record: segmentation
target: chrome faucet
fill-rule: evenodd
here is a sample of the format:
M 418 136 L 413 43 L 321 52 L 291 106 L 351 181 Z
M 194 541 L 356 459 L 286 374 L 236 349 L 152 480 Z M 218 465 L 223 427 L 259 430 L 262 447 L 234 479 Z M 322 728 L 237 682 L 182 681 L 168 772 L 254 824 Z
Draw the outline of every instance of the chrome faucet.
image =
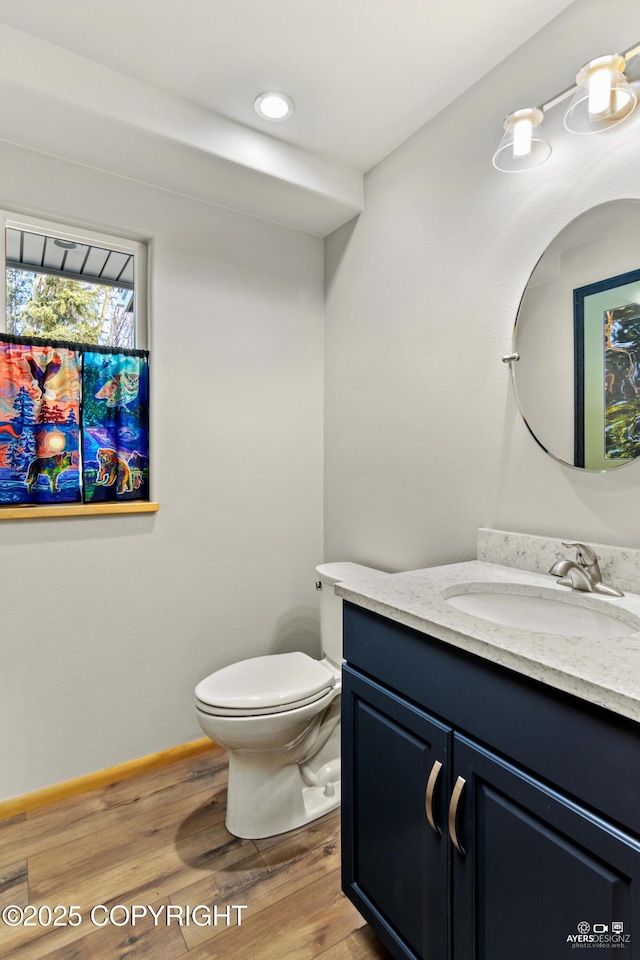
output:
M 620 597 L 625 596 L 622 592 L 603 583 L 597 555 L 591 547 L 580 543 L 563 543 L 564 547 L 576 549 L 576 560 L 565 559 L 556 561 L 549 570 L 550 575 L 559 577 L 558 583 L 585 592 L 593 592 L 614 597 Z

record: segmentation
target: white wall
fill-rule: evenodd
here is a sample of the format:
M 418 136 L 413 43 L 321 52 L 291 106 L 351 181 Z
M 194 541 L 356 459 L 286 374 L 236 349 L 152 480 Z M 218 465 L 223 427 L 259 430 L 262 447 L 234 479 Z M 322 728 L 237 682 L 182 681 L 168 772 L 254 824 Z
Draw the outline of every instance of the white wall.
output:
M 597 137 L 573 137 L 562 129 L 562 106 L 546 118 L 554 154 L 542 168 L 517 175 L 500 174 L 490 165 L 506 113 L 542 101 L 568 86 L 581 65 L 595 56 L 627 49 L 640 39 L 640 7 L 635 0 L 611 0 L 604 13 L 600 0 L 579 0 L 442 114 L 436 117 L 367 175 L 364 212 L 326 240 L 326 324 L 325 559 L 347 558 L 395 570 L 472 558 L 480 525 L 618 544 L 640 543 L 640 462 L 602 475 L 577 471 L 553 461 L 533 442 L 517 411 L 502 355 L 511 352 L 511 336 L 518 305 L 529 275 L 546 246 L 566 224 L 591 206 L 617 197 L 640 197 L 640 109 L 626 125 Z
M 319 238 L 1 143 L 0 148 L 0 206 L 151 241 L 151 331 L 153 495 L 161 503 L 158 515 L 7 521 L 0 523 L 1 610 L 0 707 L 0 800 L 203 736 L 191 706 L 194 684 L 211 671 L 239 658 L 296 649 L 318 654 L 318 616 L 314 565 L 322 559 L 322 437 L 323 251 Z

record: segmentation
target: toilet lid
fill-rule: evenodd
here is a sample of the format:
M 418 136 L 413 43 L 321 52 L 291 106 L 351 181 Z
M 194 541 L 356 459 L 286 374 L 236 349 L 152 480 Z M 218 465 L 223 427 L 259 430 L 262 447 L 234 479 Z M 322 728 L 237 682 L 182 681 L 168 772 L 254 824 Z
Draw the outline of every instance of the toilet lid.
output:
M 247 712 L 262 712 L 269 708 L 286 709 L 288 704 L 292 707 L 302 701 L 309 702 L 322 696 L 336 684 L 337 677 L 326 665 L 300 652 L 295 652 L 254 658 L 238 662 L 213 673 L 198 684 L 195 691 L 196 698 L 203 704 L 226 710 L 241 710 Z

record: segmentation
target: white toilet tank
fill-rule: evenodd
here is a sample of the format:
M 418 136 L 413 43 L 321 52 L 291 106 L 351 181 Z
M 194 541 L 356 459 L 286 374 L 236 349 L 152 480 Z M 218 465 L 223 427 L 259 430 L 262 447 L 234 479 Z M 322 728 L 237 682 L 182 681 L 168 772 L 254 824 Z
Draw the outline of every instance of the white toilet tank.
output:
M 335 562 L 318 565 L 316 570 L 322 587 L 321 591 L 320 614 L 321 644 L 324 657 L 339 667 L 343 659 L 343 600 L 335 594 L 334 585 L 340 582 L 368 578 L 372 576 L 387 576 L 382 571 L 352 562 Z

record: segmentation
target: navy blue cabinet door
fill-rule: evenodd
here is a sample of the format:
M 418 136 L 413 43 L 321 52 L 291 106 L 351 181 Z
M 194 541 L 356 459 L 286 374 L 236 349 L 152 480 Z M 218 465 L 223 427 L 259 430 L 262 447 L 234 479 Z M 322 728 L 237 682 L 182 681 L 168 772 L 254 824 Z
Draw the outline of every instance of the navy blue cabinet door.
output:
M 456 829 L 464 855 L 453 849 L 453 959 L 464 960 L 565 960 L 577 950 L 594 950 L 599 958 L 622 958 L 636 960 L 640 957 L 640 843 L 468 739 L 455 733 L 453 751 L 453 774 L 466 780 L 457 814 Z M 616 784 L 611 789 L 624 789 L 624 784 Z
M 449 846 L 446 828 L 448 788 L 447 761 L 451 730 L 347 666 L 343 668 L 342 773 L 343 863 L 343 889 L 395 957 L 447 960 L 449 925 Z M 429 783 L 433 794 L 427 798 Z

